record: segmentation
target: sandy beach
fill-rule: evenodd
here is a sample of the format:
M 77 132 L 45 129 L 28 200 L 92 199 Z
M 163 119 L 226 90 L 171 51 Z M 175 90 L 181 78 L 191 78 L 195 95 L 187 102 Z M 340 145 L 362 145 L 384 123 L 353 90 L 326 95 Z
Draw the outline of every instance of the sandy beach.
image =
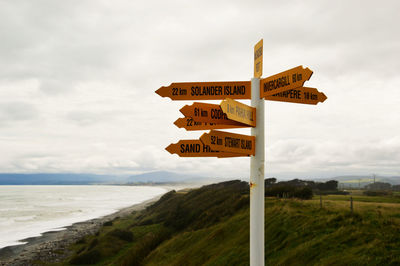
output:
M 112 214 L 102 217 L 82 222 L 76 223 L 68 227 L 64 230 L 47 232 L 42 234 L 42 236 L 21 240 L 28 243 L 19 245 L 11 246 L 0 249 L 0 265 L 31 265 L 34 261 L 39 259 L 44 262 L 57 262 L 61 259 L 70 255 L 70 251 L 66 248 L 71 244 L 79 240 L 84 236 L 90 234 L 95 234 L 105 222 L 113 220 L 117 217 L 124 217 L 135 211 L 141 210 L 158 200 L 163 195 L 160 195 L 147 201 L 124 208 Z

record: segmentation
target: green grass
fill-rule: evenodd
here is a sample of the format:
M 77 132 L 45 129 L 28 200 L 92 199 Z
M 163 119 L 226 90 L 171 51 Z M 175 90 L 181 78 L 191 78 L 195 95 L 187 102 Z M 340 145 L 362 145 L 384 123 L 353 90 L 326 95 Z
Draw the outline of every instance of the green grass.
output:
M 58 265 L 67 265 L 76 258 L 83 264 L 87 263 L 101 265 L 249 265 L 249 190 L 248 185 L 238 181 L 208 186 L 185 193 L 171 192 L 165 195 L 156 203 L 145 210 L 124 218 L 113 221 L 112 225 L 104 226 L 96 236 L 89 236 L 72 246 L 74 255 Z M 395 196 L 379 197 L 368 197 L 358 193 L 353 196 L 354 213 L 350 212 L 349 196 L 335 195 L 322 196 L 324 208 L 320 208 L 319 196 L 309 200 L 265 198 L 265 261 L 267 265 L 400 265 L 400 204 Z M 121 232 L 129 232 L 133 238 L 124 236 Z
M 355 201 L 364 202 L 387 203 L 400 203 L 400 197 L 396 195 L 392 196 L 368 196 L 357 194 L 353 195 L 326 195 L 322 196 L 323 200 L 328 200 L 347 201 L 345 200 L 350 201 L 350 197 L 352 197 L 354 202 Z M 313 200 L 314 199 L 318 199 L 319 201 L 319 196 L 314 196 Z
M 266 243 L 265 248 L 266 264 L 273 265 L 387 265 L 400 263 L 400 224 L 389 216 L 381 215 L 377 213 L 365 212 L 351 214 L 349 210 L 343 209 L 321 209 L 310 202 L 304 202 L 289 200 L 283 201 L 268 199 L 266 203 L 266 224 L 265 235 Z

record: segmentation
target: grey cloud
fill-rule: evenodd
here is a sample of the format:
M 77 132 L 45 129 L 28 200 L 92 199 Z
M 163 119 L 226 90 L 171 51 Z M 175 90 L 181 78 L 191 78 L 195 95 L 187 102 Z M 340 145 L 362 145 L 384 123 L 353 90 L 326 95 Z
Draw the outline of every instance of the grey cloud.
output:
M 103 113 L 105 112 L 101 112 L 95 113 L 97 112 L 79 111 L 71 111 L 73 112 L 69 112 L 66 116 L 67 120 L 71 121 L 75 123 L 80 126 L 87 126 L 99 123 L 100 122 L 106 121 L 113 117 L 108 114 Z
M 40 84 L 39 89 L 46 94 L 51 95 L 61 95 L 66 93 L 71 92 L 74 90 L 72 84 L 64 80 L 50 79 L 44 79 L 46 80 L 42 80 Z
M 23 102 L 7 102 L 5 103 L 0 103 L 0 121 L 3 122 L 24 121 L 36 119 L 39 115 L 37 108 L 33 105 L 29 103 Z
M 248 174 L 248 159 L 183 159 L 163 151 L 168 144 L 186 138 L 198 138 L 199 134 L 178 129 L 171 123 L 181 115 L 178 110 L 183 104 L 160 98 L 153 90 L 176 81 L 249 80 L 252 73 L 252 47 L 260 38 L 264 38 L 264 76 L 302 64 L 317 72 L 310 83 L 328 95 L 328 101 L 315 107 L 312 114 L 301 107 L 291 108 L 285 103 L 267 110 L 273 118 L 268 123 L 267 136 L 276 127 L 274 142 L 268 143 L 267 163 L 275 173 L 292 170 L 307 172 L 329 170 L 356 171 L 366 167 L 398 172 L 395 163 L 399 158 L 395 151 L 399 146 L 380 143 L 369 146 L 362 142 L 351 142 L 346 135 L 357 136 L 365 140 L 367 135 L 380 136 L 388 130 L 397 131 L 395 104 L 377 106 L 375 97 L 365 92 L 375 89 L 377 94 L 393 95 L 397 86 L 393 81 L 400 67 L 398 57 L 399 37 L 393 31 L 398 22 L 399 1 L 353 1 L 208 1 L 196 2 L 168 1 L 138 3 L 134 1 L 67 1 L 40 0 L 36 1 L 3 1 L 0 11 L 0 69 L 0 84 L 13 84 L 2 96 L 7 95 L 14 104 L 0 104 L 0 123 L 7 126 L 7 134 L 19 133 L 15 143 L 22 143 L 21 139 L 37 139 L 36 146 L 29 140 L 20 145 L 33 152 L 38 146 L 49 147 L 56 140 L 61 158 L 28 159 L 27 168 L 38 164 L 43 169 L 91 169 L 101 172 L 169 169 L 184 171 L 224 174 Z M 44 119 L 35 124 L 28 133 L 21 131 L 17 122 L 13 126 L 10 121 L 33 121 L 43 115 Z M 31 80 L 33 89 L 24 94 L 16 92 L 25 80 Z M 381 132 L 364 126 L 368 121 L 380 121 Z M 96 149 L 96 157 L 91 157 L 94 142 L 105 143 L 103 147 Z M 325 80 L 324 88 L 313 82 L 319 77 Z M 384 122 L 390 112 L 394 123 Z M 321 135 L 317 142 L 308 140 L 317 134 Z M 363 105 L 354 100 L 357 96 L 368 104 Z M 143 148 L 144 142 L 153 148 Z M 12 148 L 8 146 L 8 153 L 13 154 Z M 87 162 L 82 162 L 82 157 L 89 158 Z M 365 82 L 370 78 L 376 83 Z M 377 115 L 367 116 L 368 111 Z M 296 125 L 292 127 L 283 127 L 288 124 Z M 130 140 L 130 149 L 125 149 Z

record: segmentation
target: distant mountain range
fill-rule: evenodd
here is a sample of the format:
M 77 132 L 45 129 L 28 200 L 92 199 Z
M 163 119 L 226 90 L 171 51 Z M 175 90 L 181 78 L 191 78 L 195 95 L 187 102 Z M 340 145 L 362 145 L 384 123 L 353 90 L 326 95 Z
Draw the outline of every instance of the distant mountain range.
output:
M 324 181 L 331 180 L 336 180 L 345 185 L 345 186 L 358 187 L 362 187 L 366 185 L 374 182 L 374 177 L 370 175 L 366 176 L 367 175 L 348 175 L 344 176 L 339 176 L 327 179 L 320 179 Z M 393 185 L 397 185 L 400 184 L 400 176 L 382 176 L 376 175 L 375 178 L 375 182 L 382 182 L 389 183 Z
M 152 172 L 141 174 L 130 176 L 127 180 L 127 182 L 132 183 L 140 183 L 142 182 L 157 183 L 184 182 L 182 183 L 192 182 L 196 183 L 199 182 L 203 182 L 210 179 L 205 178 L 203 177 L 178 173 L 165 171 L 158 171 L 156 172 Z M 214 180 L 216 179 L 211 179 L 212 180 L 216 181 Z
M 166 171 L 155 171 L 141 174 L 126 176 L 101 175 L 91 174 L 61 173 L 46 173 L 26 174 L 0 173 L 0 185 L 78 185 L 101 184 L 130 184 L 153 183 L 187 183 L 206 184 L 226 181 L 226 179 L 211 177 L 205 177 Z M 336 180 L 345 185 L 345 186 L 362 187 L 373 182 L 373 176 L 349 175 L 347 176 L 341 176 L 325 179 L 316 179 L 313 181 L 321 181 Z M 375 182 L 386 182 L 395 185 L 400 184 L 400 176 L 376 176 Z
M 100 175 L 88 174 L 81 174 L 59 173 L 46 173 L 24 174 L 2 173 L 4 174 L 0 174 L 0 185 L 81 185 L 103 183 L 112 183 L 118 181 L 118 178 L 113 176 Z
M 78 185 L 101 184 L 129 184 L 152 183 L 198 183 L 203 184 L 207 183 L 218 182 L 222 180 L 218 178 L 208 178 L 197 176 L 165 171 L 157 171 L 147 173 L 129 176 L 120 176 L 104 175 L 86 174 L 64 173 L 53 173 L 55 174 L 48 173 L 26 174 L 0 173 L 0 185 Z

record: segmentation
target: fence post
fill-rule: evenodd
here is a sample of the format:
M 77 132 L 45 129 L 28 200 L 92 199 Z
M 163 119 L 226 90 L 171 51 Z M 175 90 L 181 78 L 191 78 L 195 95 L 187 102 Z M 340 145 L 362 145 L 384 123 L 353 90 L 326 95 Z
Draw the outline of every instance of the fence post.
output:
M 350 197 L 350 206 L 351 214 L 353 214 L 353 199 L 354 198 Z
M 322 205 L 322 195 L 320 195 L 320 208 L 321 210 L 323 206 Z

